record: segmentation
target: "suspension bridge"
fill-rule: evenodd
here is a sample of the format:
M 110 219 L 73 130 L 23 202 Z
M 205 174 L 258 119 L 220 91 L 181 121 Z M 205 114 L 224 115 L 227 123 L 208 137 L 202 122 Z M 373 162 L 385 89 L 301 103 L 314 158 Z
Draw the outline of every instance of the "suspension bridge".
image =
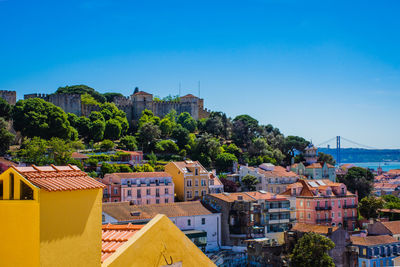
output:
M 370 149 L 379 149 L 374 147 L 373 147 L 356 142 L 344 137 L 340 136 L 336 136 L 336 137 L 331 138 L 317 145 L 318 148 L 327 147 L 327 148 L 331 148 L 330 145 L 336 143 L 336 161 L 339 166 L 341 162 L 341 154 L 342 140 L 352 145 L 352 146 L 356 146 L 357 148 Z

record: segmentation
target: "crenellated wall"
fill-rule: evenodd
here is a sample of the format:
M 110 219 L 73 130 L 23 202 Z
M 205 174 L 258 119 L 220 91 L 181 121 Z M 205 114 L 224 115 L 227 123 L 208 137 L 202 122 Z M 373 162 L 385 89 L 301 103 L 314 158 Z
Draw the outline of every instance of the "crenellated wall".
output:
M 72 113 L 78 116 L 82 116 L 84 113 L 82 107 L 83 106 L 81 102 L 81 95 L 77 94 L 52 94 L 48 96 L 48 100 L 47 101 L 61 108 L 67 113 Z
M 7 101 L 10 105 L 15 105 L 16 103 L 16 91 L 10 91 L 4 90 L 0 90 L 0 97 Z

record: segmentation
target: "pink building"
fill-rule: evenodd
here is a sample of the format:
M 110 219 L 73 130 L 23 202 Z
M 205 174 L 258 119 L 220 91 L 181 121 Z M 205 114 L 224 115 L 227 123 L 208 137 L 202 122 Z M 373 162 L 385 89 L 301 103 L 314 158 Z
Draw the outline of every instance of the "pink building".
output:
M 165 172 L 135 172 L 133 173 L 120 173 L 106 174 L 102 181 L 102 182 L 108 186 L 103 190 L 103 202 L 110 202 L 129 201 L 136 205 L 146 204 L 174 203 L 174 186 L 171 175 Z
M 301 223 L 322 225 L 343 226 L 351 231 L 356 227 L 357 217 L 357 212 L 358 200 L 357 195 L 347 191 L 345 184 L 332 182 L 326 179 L 320 180 L 301 180 L 289 186 L 288 187 L 287 191 L 281 194 L 291 197 L 293 202 L 295 201 L 296 211 L 296 222 Z
M 141 151 L 134 151 L 116 150 L 122 152 L 127 155 L 122 155 L 120 160 L 124 162 L 128 162 L 130 165 L 134 166 L 139 164 L 140 166 L 143 162 L 143 152 Z

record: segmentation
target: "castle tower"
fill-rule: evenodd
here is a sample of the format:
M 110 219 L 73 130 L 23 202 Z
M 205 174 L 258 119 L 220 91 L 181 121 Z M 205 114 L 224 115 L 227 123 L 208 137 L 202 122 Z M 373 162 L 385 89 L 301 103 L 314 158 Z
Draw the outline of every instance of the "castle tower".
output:
M 142 112 L 146 109 L 153 111 L 153 95 L 143 91 L 140 91 L 130 96 L 133 104 L 133 116 L 132 116 L 134 121 L 138 121 L 141 116 Z
M 10 105 L 15 105 L 16 103 L 16 91 L 12 91 L 0 90 L 0 98 L 2 98 L 7 101 Z
M 314 145 L 310 143 L 306 148 L 305 151 L 305 155 L 306 163 L 308 164 L 312 164 L 317 162 L 318 158 L 317 153 L 317 149 Z
M 101 247 L 102 189 L 104 185 L 91 178 L 84 172 L 75 166 L 51 166 L 41 167 L 12 167 L 0 175 L 0 212 L 1 216 L 0 225 L 0 266 L 101 266 Z

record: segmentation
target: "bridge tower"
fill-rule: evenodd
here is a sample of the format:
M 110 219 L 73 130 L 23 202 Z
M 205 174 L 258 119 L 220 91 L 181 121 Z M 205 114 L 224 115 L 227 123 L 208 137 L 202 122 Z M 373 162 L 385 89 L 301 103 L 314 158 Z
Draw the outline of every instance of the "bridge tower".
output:
M 340 164 L 340 148 L 341 150 L 340 146 L 341 138 L 342 137 L 338 136 L 336 138 L 337 147 L 336 149 L 337 155 L 336 160 L 339 167 Z

